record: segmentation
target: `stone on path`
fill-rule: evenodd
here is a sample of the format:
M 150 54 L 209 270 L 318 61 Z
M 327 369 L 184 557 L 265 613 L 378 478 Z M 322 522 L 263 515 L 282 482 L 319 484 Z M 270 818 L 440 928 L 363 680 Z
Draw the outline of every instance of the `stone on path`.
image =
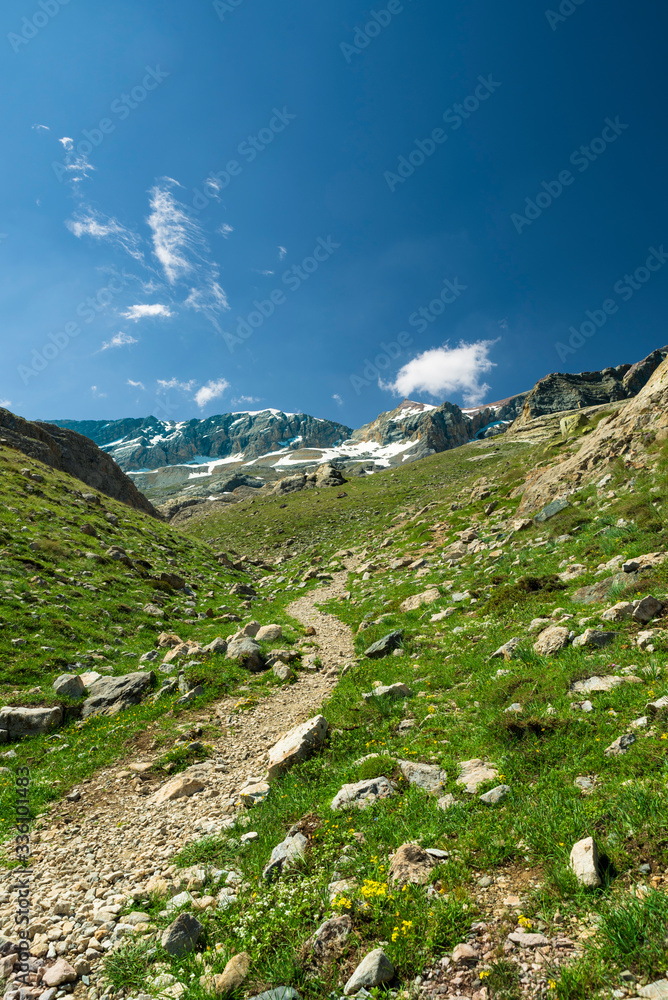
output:
M 296 679 L 296 675 L 290 667 L 290 666 L 279 661 L 273 665 L 272 672 L 281 682 L 288 682 Z
M 344 995 L 349 996 L 356 993 L 362 988 L 371 989 L 391 980 L 395 972 L 394 967 L 381 948 L 377 948 L 368 954 L 357 967 L 344 987 Z
M 328 732 L 328 724 L 323 715 L 318 715 L 294 728 L 269 750 L 268 777 L 270 781 L 298 761 L 304 760 L 322 745 Z
M 150 801 L 157 805 L 186 796 L 190 796 L 202 790 L 206 787 L 205 782 L 198 778 L 190 776 L 179 775 L 169 781 L 164 785 L 151 797 Z
M 400 646 L 403 638 L 403 634 L 400 630 L 389 633 L 373 644 L 365 651 L 364 655 L 371 659 L 382 658 L 390 654 L 392 651 Z
M 163 933 L 161 939 L 161 946 L 172 956 L 181 957 L 193 950 L 203 930 L 203 925 L 191 914 L 182 912 Z
M 560 626 L 551 626 L 542 631 L 533 646 L 534 651 L 540 655 L 554 655 L 563 649 L 569 644 L 570 638 L 570 634 L 567 628 Z
M 363 809 L 381 799 L 396 794 L 396 788 L 384 775 L 376 778 L 364 780 L 356 783 L 344 784 L 334 798 L 331 804 L 331 810 L 336 811 L 343 809 L 356 808 Z
M 599 859 L 596 844 L 592 837 L 588 837 L 577 842 L 573 847 L 570 854 L 570 866 L 579 882 L 584 885 L 591 887 L 599 887 L 602 883 L 599 871 Z
M 48 987 L 57 987 L 67 983 L 75 982 L 77 978 L 77 972 L 65 959 L 61 958 L 56 961 L 54 965 L 47 969 L 42 979 L 42 983 Z
M 463 785 L 469 794 L 473 794 L 477 791 L 478 787 L 487 781 L 496 779 L 498 775 L 498 770 L 494 765 L 479 759 L 473 759 L 461 762 L 459 775 L 457 779 L 457 784 Z

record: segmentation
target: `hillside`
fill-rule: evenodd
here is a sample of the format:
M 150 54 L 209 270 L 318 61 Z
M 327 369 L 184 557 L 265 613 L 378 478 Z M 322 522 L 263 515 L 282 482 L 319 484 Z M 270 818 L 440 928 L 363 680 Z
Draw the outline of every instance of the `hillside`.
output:
M 75 997 L 205 997 L 231 990 L 248 997 L 285 986 L 307 1000 L 383 985 L 395 996 L 502 998 L 661 997 L 668 964 L 668 736 L 667 731 L 668 479 L 664 362 L 636 398 L 539 416 L 494 439 L 474 442 L 338 486 L 243 498 L 222 512 L 194 505 L 165 525 L 106 498 L 85 500 L 75 479 L 0 448 L 5 583 L 2 705 L 57 706 L 65 717 L 43 735 L 11 740 L 2 799 L 6 836 L 11 836 L 15 768 L 30 765 L 36 914 L 29 934 L 36 961 L 71 963 Z M 113 677 L 154 670 L 148 689 L 168 681 L 158 700 L 144 690 L 135 706 L 81 721 L 82 701 L 53 691 L 58 674 L 83 675 L 92 669 Z M 9 871 L 0 888 L 1 933 L 12 940 L 16 894 Z M 272 751 L 281 734 L 308 719 L 308 754 L 298 736 Z

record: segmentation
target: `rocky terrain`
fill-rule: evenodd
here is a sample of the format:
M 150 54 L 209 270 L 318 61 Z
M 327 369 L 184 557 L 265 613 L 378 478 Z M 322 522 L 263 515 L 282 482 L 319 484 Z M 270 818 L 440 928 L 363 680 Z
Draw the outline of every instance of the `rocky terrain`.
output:
M 40 461 L 49 467 L 63 471 L 110 497 L 153 516 L 158 516 L 152 505 L 111 457 L 92 443 L 89 438 L 75 431 L 63 429 L 52 424 L 28 421 L 15 415 L 6 409 L 0 408 L 0 444 L 14 449 Z
M 518 420 L 512 430 L 342 484 L 335 468 L 292 476 L 304 482 L 253 489 L 227 507 L 192 504 L 166 524 L 96 492 L 87 497 L 68 474 L 0 444 L 0 536 L 4 571 L 0 629 L 0 790 L 3 866 L 0 876 L 0 971 L 7 1000 L 199 1000 L 219 996 L 289 1000 L 373 996 L 482 1000 L 668 997 L 668 504 L 667 359 L 636 395 Z

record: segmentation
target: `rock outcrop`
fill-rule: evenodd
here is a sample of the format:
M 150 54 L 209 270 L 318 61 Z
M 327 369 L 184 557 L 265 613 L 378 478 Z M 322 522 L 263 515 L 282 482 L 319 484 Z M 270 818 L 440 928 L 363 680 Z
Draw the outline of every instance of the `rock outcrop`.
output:
M 642 390 L 614 415 L 601 420 L 595 430 L 587 437 L 575 455 L 539 474 L 530 484 L 524 493 L 519 510 L 520 515 L 537 510 L 560 493 L 569 492 L 600 474 L 609 463 L 620 457 L 629 462 L 642 464 L 645 441 L 668 439 L 668 357 L 660 363 Z
M 53 468 L 70 474 L 89 486 L 112 498 L 155 517 L 159 517 L 157 511 L 113 459 L 83 434 L 50 423 L 29 421 L 0 407 L 0 443 L 17 450 Z

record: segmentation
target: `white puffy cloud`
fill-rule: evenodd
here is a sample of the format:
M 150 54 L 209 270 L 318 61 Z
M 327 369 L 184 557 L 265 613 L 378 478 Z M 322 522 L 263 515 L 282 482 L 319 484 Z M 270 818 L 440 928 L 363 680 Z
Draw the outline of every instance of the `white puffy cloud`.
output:
M 7 399 L 0 399 L 0 407 L 8 409 L 11 407 L 11 401 Z
M 460 342 L 457 347 L 451 348 L 447 345 L 428 350 L 418 355 L 400 369 L 393 382 L 380 383 L 381 387 L 408 398 L 414 393 L 425 393 L 437 399 L 455 393 L 462 393 L 466 405 L 478 405 L 489 390 L 489 385 L 481 381 L 481 377 L 491 371 L 496 364 L 489 359 L 489 351 L 497 340 L 481 340 L 473 343 Z
M 341 396 L 336 393 L 332 395 L 332 399 L 338 404 L 336 405 L 342 406 L 343 404 L 343 400 Z
M 216 380 L 211 380 L 199 389 L 196 393 L 194 398 L 196 403 L 200 408 L 204 408 L 211 401 L 222 396 L 226 389 L 230 388 L 230 384 L 224 377 Z
M 169 307 L 163 304 L 156 303 L 154 304 L 137 304 L 129 307 L 122 315 L 125 318 L 134 321 L 138 321 L 141 319 L 155 317 L 170 318 L 173 314 Z
M 118 348 L 124 346 L 138 343 L 138 340 L 130 335 L 123 332 L 119 332 L 112 337 L 109 341 L 103 343 L 101 349 L 103 351 L 113 348 Z

